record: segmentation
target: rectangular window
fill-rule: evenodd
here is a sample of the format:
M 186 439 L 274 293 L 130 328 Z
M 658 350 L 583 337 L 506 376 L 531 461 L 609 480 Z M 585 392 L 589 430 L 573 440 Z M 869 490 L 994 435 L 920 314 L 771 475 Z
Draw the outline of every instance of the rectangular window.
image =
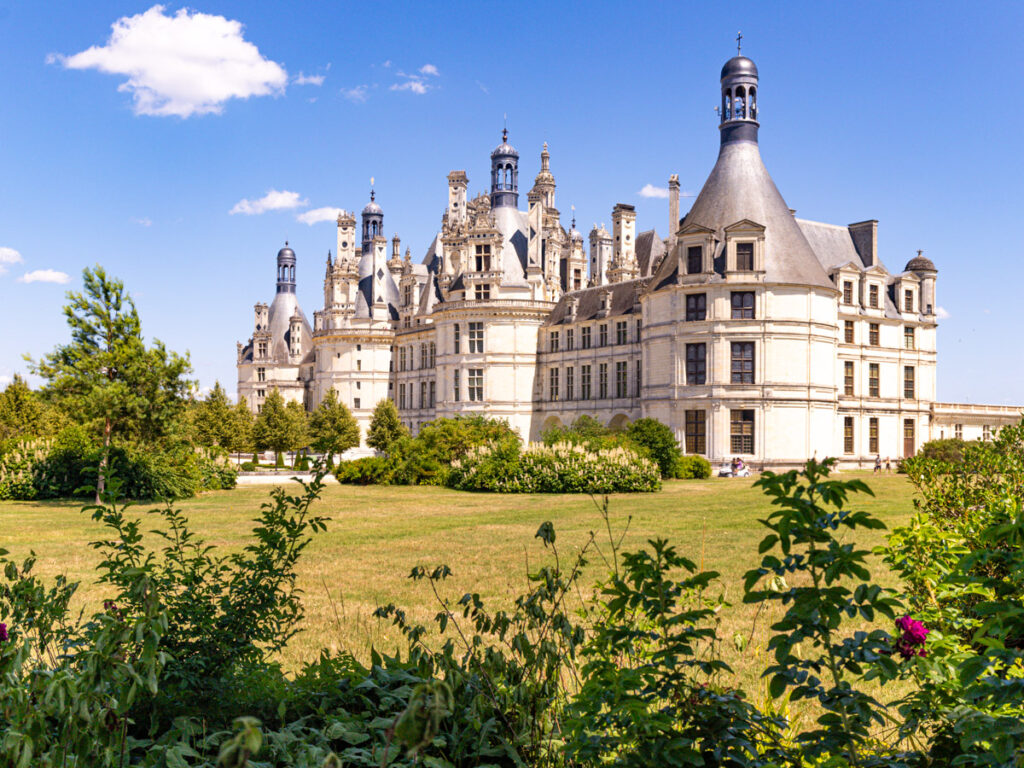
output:
M 869 306 L 872 308 L 879 308 L 879 289 L 878 285 L 873 284 L 869 286 Z
M 599 366 L 598 399 L 604 399 L 608 397 L 608 363 L 601 363 Z
M 591 327 L 587 326 L 581 328 L 581 349 L 587 349 L 591 348 Z
M 489 300 L 490 296 L 490 284 L 477 284 L 475 287 L 475 298 L 478 300 Z
M 599 342 L 598 346 L 603 347 L 608 345 L 608 324 L 601 324 L 599 327 Z
M 754 342 L 732 342 L 731 380 L 732 383 L 749 384 L 754 384 Z
M 706 294 L 688 294 L 686 297 L 686 321 L 701 321 L 706 319 Z
M 642 360 L 637 359 L 635 365 L 636 369 L 635 373 L 636 389 L 635 396 L 639 398 L 642 393 Z
M 853 283 L 850 281 L 843 281 L 843 303 L 849 305 L 853 305 Z
M 454 325 L 453 340 L 454 354 L 460 354 L 460 327 L 459 323 Z
M 483 369 L 469 369 L 468 374 L 468 386 L 469 400 L 473 402 L 479 402 L 483 401 Z
M 731 410 L 731 452 L 735 454 L 752 454 L 754 450 L 754 410 Z
M 420 368 L 423 369 L 428 367 L 428 362 L 427 345 L 425 342 L 420 344 Z
M 959 440 L 963 440 L 963 424 L 954 424 L 954 437 Z
M 844 342 L 850 344 L 854 343 L 854 322 L 847 319 L 844 323 Z
M 490 254 L 491 250 L 490 245 L 475 245 L 475 266 L 477 272 L 490 271 Z
M 915 423 L 913 419 L 904 419 L 904 457 L 912 457 L 916 452 Z
M 904 344 L 906 349 L 911 350 L 916 349 L 915 328 L 908 326 L 904 327 Z
M 436 401 L 436 381 L 432 379 L 429 383 L 429 407 L 434 409 Z
M 427 398 L 427 381 L 420 381 L 420 397 L 419 406 L 421 409 L 427 407 L 428 403 Z
M 580 396 L 580 400 L 589 400 L 591 397 L 591 365 L 581 365 Z
M 915 368 L 912 366 L 904 366 L 904 398 L 909 399 L 915 399 Z
M 554 402 L 559 400 L 559 368 L 551 368 L 549 371 L 549 400 Z
M 574 368 L 570 366 L 566 368 L 565 385 L 565 400 L 573 400 L 575 383 L 574 378 Z
M 266 369 L 262 367 L 257 368 L 257 381 L 262 382 L 266 382 Z
M 731 315 L 732 319 L 754 319 L 754 292 L 732 292 L 731 297 Z
M 992 431 L 990 425 L 986 424 L 987 425 L 983 425 L 983 433 L 982 440 L 988 441 L 992 439 Z
M 686 344 L 686 383 L 689 385 L 704 385 L 706 382 L 706 343 L 695 343 L 693 344 Z
M 685 415 L 685 453 L 690 454 L 706 454 L 706 412 L 702 410 L 686 410 Z
M 703 271 L 702 258 L 702 254 L 703 250 L 702 246 L 691 246 L 687 248 L 687 274 L 698 274 Z
M 853 417 L 844 417 L 844 454 L 854 454 L 854 421 Z
M 257 353 L 260 358 L 266 358 L 267 354 L 268 347 L 267 342 L 260 341 L 257 345 Z
M 361 408 L 361 402 L 360 398 L 354 398 L 353 403 L 353 407 L 357 410 Z
M 399 371 L 406 371 L 407 354 L 405 346 L 399 348 Z
M 578 290 L 582 288 L 582 271 L 576 268 L 573 272 L 573 283 L 572 290 Z
M 879 323 L 871 323 L 869 326 L 869 345 L 876 347 L 880 346 L 880 338 Z
M 869 454 L 877 455 L 879 452 L 879 420 L 876 416 L 869 419 Z
M 570 351 L 574 349 L 574 329 L 570 328 L 566 330 L 566 349 Z
M 403 383 L 399 383 L 399 401 L 398 405 L 399 409 L 405 409 L 406 405 L 406 385 Z
M 879 371 L 879 363 L 869 363 L 869 397 L 880 397 Z
M 626 321 L 616 321 L 616 345 L 623 345 L 628 343 L 628 333 Z
M 459 402 L 461 399 L 461 373 L 457 368 L 453 375 L 453 398 L 455 402 Z
M 854 363 L 851 361 L 844 361 L 844 394 L 848 396 L 852 396 L 855 394 L 854 389 Z
M 754 244 L 750 242 L 736 244 L 736 271 L 753 271 L 754 267 Z
M 357 372 L 362 370 L 361 364 L 361 360 L 357 358 L 356 363 L 356 368 Z
M 913 290 L 907 289 L 904 292 L 904 312 L 914 312 L 914 297 Z
M 266 390 L 264 389 L 257 389 L 256 392 L 257 398 L 265 398 L 266 394 Z
M 623 398 L 628 397 L 628 373 L 626 361 L 616 361 L 615 389 L 617 398 Z
M 429 349 L 429 367 L 433 369 L 436 365 L 436 342 L 430 342 Z
M 558 331 L 553 331 L 549 333 L 549 352 L 559 352 L 559 340 L 560 335 Z
M 483 322 L 469 322 L 468 328 L 469 354 L 479 354 L 484 352 L 484 333 Z

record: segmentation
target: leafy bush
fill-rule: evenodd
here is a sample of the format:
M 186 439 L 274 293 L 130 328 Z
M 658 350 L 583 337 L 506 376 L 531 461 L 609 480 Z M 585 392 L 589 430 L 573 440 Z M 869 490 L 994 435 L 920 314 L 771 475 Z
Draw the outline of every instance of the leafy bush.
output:
M 552 446 L 532 445 L 522 451 L 517 440 L 507 438 L 493 444 L 470 450 L 462 459 L 453 462 L 449 478 L 450 487 L 463 490 L 515 493 L 590 493 L 594 494 L 653 491 L 661 487 L 659 470 L 656 464 L 627 449 L 621 448 L 592 452 L 580 445 L 558 444 Z
M 653 418 L 641 418 L 629 425 L 625 433 L 627 438 L 634 444 L 646 449 L 650 458 L 658 464 L 663 478 L 674 477 L 676 466 L 682 454 L 671 428 Z
M 956 438 L 935 439 L 924 443 L 919 450 L 917 456 L 927 459 L 936 460 L 952 463 L 957 463 L 961 461 L 964 447 L 967 443 L 962 439 Z
M 251 461 L 241 462 L 240 470 L 244 472 L 251 472 L 255 471 L 257 466 L 254 462 Z
M 390 483 L 395 471 L 395 463 L 386 457 L 365 457 L 363 458 L 339 462 L 335 469 L 335 476 L 340 483 L 344 484 L 367 485 L 386 485 Z
M 712 468 L 710 463 L 705 457 L 697 455 L 682 455 L 675 463 L 673 469 L 673 476 L 678 479 L 705 479 L 711 476 Z

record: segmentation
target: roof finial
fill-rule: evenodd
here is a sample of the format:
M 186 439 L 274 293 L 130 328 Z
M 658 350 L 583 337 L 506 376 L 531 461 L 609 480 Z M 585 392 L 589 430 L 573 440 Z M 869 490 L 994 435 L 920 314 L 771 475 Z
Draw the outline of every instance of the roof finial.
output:
M 740 31 L 737 36 L 737 56 L 741 56 L 741 50 L 742 32 Z
M 371 201 L 372 203 L 375 199 L 375 193 L 374 186 L 375 182 L 374 177 L 371 177 Z
M 504 113 L 503 118 L 503 143 L 507 143 L 507 113 Z
M 572 216 L 572 220 L 571 229 L 575 230 L 576 219 L 575 218 L 575 206 L 571 205 Z
M 285 242 L 285 246 L 287 247 L 289 246 L 289 242 L 287 239 Z
M 923 251 L 922 249 L 918 249 L 917 254 L 918 257 L 920 257 L 923 255 Z

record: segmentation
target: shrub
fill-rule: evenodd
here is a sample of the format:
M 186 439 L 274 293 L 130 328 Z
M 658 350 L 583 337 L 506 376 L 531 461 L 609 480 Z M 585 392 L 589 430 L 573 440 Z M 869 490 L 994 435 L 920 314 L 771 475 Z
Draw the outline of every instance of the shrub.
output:
M 366 457 L 363 458 L 339 462 L 335 469 L 335 476 L 339 483 L 361 485 L 389 485 L 395 473 L 395 463 L 387 457 Z
M 678 479 L 705 479 L 710 477 L 712 469 L 710 462 L 704 456 L 694 455 L 683 455 L 678 458 L 674 465 L 672 476 Z
M 650 458 L 658 464 L 662 477 L 667 478 L 675 476 L 675 470 L 682 453 L 672 431 L 669 427 L 653 418 L 641 418 L 630 425 L 626 430 L 626 436 L 632 443 L 647 449 Z
M 251 472 L 255 471 L 257 466 L 254 462 L 250 461 L 245 461 L 240 466 L 241 471 L 246 472 Z
M 660 488 L 660 473 L 656 464 L 627 449 L 617 448 L 592 452 L 580 445 L 558 444 L 552 446 L 532 445 L 521 451 L 517 441 L 507 439 L 471 450 L 463 459 L 453 462 L 449 478 L 449 486 L 461 490 L 513 493 L 591 493 L 595 494 L 654 491 Z
M 956 438 L 930 440 L 921 446 L 917 455 L 924 458 L 952 463 L 959 463 L 963 457 L 963 449 L 966 444 L 964 440 Z

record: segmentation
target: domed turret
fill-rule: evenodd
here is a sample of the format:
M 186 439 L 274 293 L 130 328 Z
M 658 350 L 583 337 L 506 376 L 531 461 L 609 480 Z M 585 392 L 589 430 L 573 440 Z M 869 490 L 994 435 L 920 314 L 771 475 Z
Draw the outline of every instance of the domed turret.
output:
M 374 181 L 371 177 L 371 199 L 362 211 L 362 252 L 366 253 L 371 250 L 374 237 L 383 236 L 383 210 L 375 201 L 375 191 L 373 187 Z
M 518 161 L 519 155 L 516 149 L 507 143 L 507 127 L 502 133 L 502 143 L 491 152 L 491 205 L 493 209 L 501 206 L 518 207 Z
M 726 62 L 721 71 L 720 79 L 722 100 L 720 108 L 720 134 L 721 144 L 744 141 L 756 143 L 758 138 L 758 108 L 757 103 L 758 69 L 752 60 L 740 54 L 740 49 L 738 44 L 737 55 Z M 737 42 L 741 42 L 742 35 L 738 35 Z
M 295 293 L 295 275 L 296 257 L 295 253 L 289 246 L 287 240 L 284 248 L 280 249 L 277 255 L 277 293 Z
M 737 55 L 726 62 L 721 71 L 720 79 L 724 80 L 725 78 L 739 75 L 747 76 L 758 77 L 758 71 L 754 62 L 750 59 L 741 55 Z
M 907 263 L 904 271 L 909 272 L 937 272 L 935 265 L 931 260 L 923 256 L 923 252 L 919 250 L 916 256 Z

